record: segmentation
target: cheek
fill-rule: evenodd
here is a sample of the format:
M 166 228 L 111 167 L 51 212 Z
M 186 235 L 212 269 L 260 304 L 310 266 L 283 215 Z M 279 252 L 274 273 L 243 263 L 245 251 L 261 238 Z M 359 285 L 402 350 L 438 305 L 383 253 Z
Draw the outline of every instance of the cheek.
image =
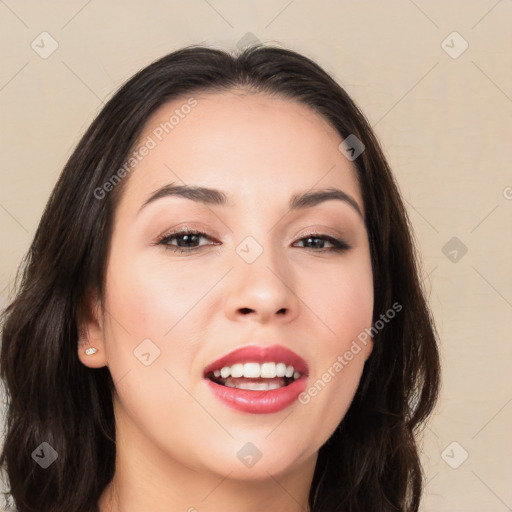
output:
M 112 254 L 107 275 L 105 305 L 107 309 L 105 331 L 106 352 L 109 368 L 115 383 L 129 373 L 128 381 L 140 381 L 140 388 L 155 390 L 155 399 L 161 392 L 167 395 L 172 379 L 167 371 L 188 386 L 193 359 L 198 344 L 200 327 L 190 322 L 198 302 L 211 285 L 207 280 L 198 278 L 197 273 L 188 272 L 182 267 L 165 261 L 148 263 L 144 258 L 122 258 L 119 251 Z M 127 400 L 131 403 L 142 389 L 137 388 L 127 393 Z M 139 397 L 144 404 L 148 401 L 147 397 Z
M 193 271 L 181 262 L 177 264 L 162 258 L 156 260 L 142 257 L 138 258 L 118 258 L 112 258 L 111 270 L 107 276 L 107 289 L 109 293 L 107 299 L 113 314 L 126 329 L 136 337 L 151 337 L 160 338 L 165 337 L 182 318 L 195 306 L 197 302 L 208 289 L 208 283 L 198 273 Z
M 190 388 L 190 370 L 193 361 L 197 338 L 186 316 L 204 293 L 205 283 L 188 281 L 184 273 L 178 274 L 167 266 L 148 266 L 136 259 L 126 262 L 119 258 L 111 263 L 107 278 L 106 314 L 105 337 L 108 366 L 111 373 L 122 410 L 121 417 L 138 426 L 149 436 L 155 439 L 164 439 L 168 434 L 172 419 L 178 417 L 185 409 L 190 415 L 192 425 L 200 425 L 204 418 L 191 397 L 184 389 Z M 175 436 L 190 434 L 191 428 L 184 432 L 174 425 Z
M 372 270 L 368 255 L 360 252 L 344 264 L 340 264 L 339 269 L 335 270 L 331 268 L 315 274 L 314 282 L 307 281 L 308 296 L 315 307 L 318 317 L 323 320 L 325 329 L 327 353 L 330 347 L 336 350 L 341 350 L 344 345 L 366 328 L 370 327 L 372 319 L 374 298 Z
M 371 327 L 374 300 L 372 271 L 369 255 L 361 254 L 335 272 L 330 271 L 325 275 L 317 274 L 316 286 L 310 288 L 310 295 L 324 324 L 318 332 L 326 333 L 317 339 L 317 348 L 315 362 L 310 375 L 308 386 L 299 399 L 304 409 L 304 414 L 323 418 L 318 439 L 326 440 L 344 417 L 358 388 L 365 362 L 372 349 L 371 339 L 365 330 Z

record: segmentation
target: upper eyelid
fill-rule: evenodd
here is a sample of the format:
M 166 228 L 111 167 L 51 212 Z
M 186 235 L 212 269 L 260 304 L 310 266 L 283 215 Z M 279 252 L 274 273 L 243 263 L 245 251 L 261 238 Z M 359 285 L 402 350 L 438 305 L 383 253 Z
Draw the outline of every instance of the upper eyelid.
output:
M 209 238 L 213 238 L 213 236 L 205 232 L 198 229 L 184 227 L 179 229 L 175 231 L 168 232 L 161 235 L 161 238 L 165 238 L 175 236 L 190 234 L 195 234 L 203 236 Z

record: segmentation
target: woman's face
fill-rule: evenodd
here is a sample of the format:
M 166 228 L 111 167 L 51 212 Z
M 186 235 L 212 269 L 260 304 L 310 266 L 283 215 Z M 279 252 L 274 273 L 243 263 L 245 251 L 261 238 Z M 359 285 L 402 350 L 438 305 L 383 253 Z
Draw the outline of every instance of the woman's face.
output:
M 262 479 L 314 465 L 318 451 L 342 420 L 354 396 L 366 360 L 372 350 L 371 339 L 354 349 L 354 340 L 371 325 L 373 305 L 373 281 L 362 197 L 353 165 L 338 148 L 342 139 L 320 115 L 293 101 L 234 92 L 198 95 L 166 104 L 150 118 L 138 143 L 135 168 L 127 166 L 127 182 L 117 208 L 108 261 L 103 311 L 93 343 L 100 349 L 95 356 L 80 356 L 85 365 L 100 366 L 107 364 L 116 387 L 115 404 L 119 439 L 138 452 L 139 461 L 147 458 L 172 467 L 242 479 Z M 343 192 L 336 198 L 321 200 L 319 195 L 290 203 L 295 197 L 332 189 Z M 185 192 L 186 198 L 171 189 L 176 186 L 212 188 L 219 192 Z M 219 363 L 219 359 L 244 346 L 251 350 Z M 280 377 L 292 365 L 298 379 Z M 186 228 L 201 235 L 171 235 Z

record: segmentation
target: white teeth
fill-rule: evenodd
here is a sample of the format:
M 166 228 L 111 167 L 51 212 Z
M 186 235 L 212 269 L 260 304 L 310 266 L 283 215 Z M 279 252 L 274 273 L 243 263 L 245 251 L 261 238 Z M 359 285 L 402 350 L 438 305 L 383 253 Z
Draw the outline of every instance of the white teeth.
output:
M 231 367 L 231 376 L 236 378 L 241 377 L 244 375 L 244 365 L 242 364 L 236 364 Z
M 269 384 L 267 383 L 247 383 L 241 382 L 234 386 L 240 389 L 258 391 L 268 391 L 269 389 Z
M 227 387 L 253 391 L 265 391 L 277 389 L 284 387 L 284 385 L 274 381 L 266 382 L 247 382 L 239 381 L 235 383 L 229 377 L 225 383 Z
M 279 363 L 277 364 L 276 365 L 276 376 L 279 377 L 284 377 L 285 375 L 286 369 L 286 365 L 283 363 Z
M 212 372 L 215 378 L 219 378 L 226 379 L 230 377 L 237 378 L 264 378 L 273 379 L 277 377 L 281 378 L 283 377 L 297 379 L 301 376 L 300 372 L 296 371 L 293 366 L 280 362 L 266 362 L 261 364 L 254 362 L 250 362 L 246 363 L 238 363 L 231 366 L 226 366 Z
M 260 369 L 260 364 L 258 363 L 245 363 L 244 365 L 244 369 L 243 376 L 246 378 L 259 378 L 261 370 Z
M 261 374 L 260 376 L 264 378 L 275 378 L 276 376 L 276 364 L 273 362 L 269 362 L 267 363 L 263 363 L 261 366 Z

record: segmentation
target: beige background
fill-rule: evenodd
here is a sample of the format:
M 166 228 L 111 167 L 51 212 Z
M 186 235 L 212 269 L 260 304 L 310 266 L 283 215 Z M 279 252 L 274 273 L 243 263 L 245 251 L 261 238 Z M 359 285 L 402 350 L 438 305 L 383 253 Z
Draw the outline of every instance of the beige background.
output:
M 512 4 L 511 0 L 447 1 L 407 0 L 350 2 L 291 0 L 267 1 L 204 0 L 136 2 L 102 1 L 37 2 L 0 0 L 0 29 L 3 61 L 0 71 L 1 140 L 0 243 L 0 287 L 2 304 L 6 305 L 15 271 L 32 238 L 44 206 L 59 173 L 83 131 L 114 91 L 138 69 L 184 44 L 201 43 L 229 49 L 255 38 L 304 52 L 334 75 L 363 109 L 380 138 L 403 191 L 423 257 L 425 279 L 441 337 L 444 378 L 440 404 L 424 436 L 424 463 L 429 482 L 422 508 L 423 512 L 500 512 L 512 509 L 511 456 L 512 389 L 510 385 L 512 314 L 512 122 Z M 56 51 L 45 59 L 31 48 L 32 41 L 40 53 L 51 48 L 49 36 L 39 35 L 46 30 L 58 44 Z

